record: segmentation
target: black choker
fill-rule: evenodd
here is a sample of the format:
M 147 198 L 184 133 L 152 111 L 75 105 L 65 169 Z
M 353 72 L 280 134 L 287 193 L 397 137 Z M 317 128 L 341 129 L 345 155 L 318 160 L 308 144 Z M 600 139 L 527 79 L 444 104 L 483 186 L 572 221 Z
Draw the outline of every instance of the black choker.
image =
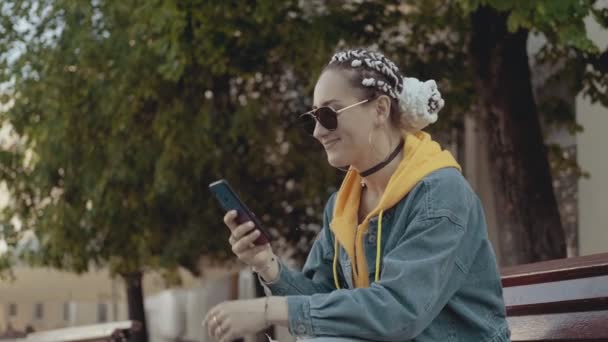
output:
M 361 178 L 362 177 L 366 177 L 380 170 L 392 161 L 399 153 L 402 149 L 404 145 L 404 141 L 402 138 L 400 142 L 398 145 L 388 157 L 383 161 L 379 163 L 371 168 L 360 173 Z

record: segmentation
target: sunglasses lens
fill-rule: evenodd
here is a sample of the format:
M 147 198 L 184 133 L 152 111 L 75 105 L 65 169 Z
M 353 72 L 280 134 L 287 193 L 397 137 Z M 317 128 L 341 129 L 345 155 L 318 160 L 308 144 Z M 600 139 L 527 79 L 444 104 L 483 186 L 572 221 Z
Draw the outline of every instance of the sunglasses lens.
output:
M 335 130 L 337 127 L 337 114 L 332 108 L 326 107 L 322 107 L 318 109 L 317 108 L 316 114 L 320 124 L 325 128 L 329 130 Z
M 301 115 L 298 121 L 298 126 L 302 129 L 308 134 L 313 135 L 316 124 L 316 121 L 313 115 L 307 114 L 303 114 L 305 115 Z
M 316 126 L 317 120 L 326 130 L 333 130 L 337 129 L 337 114 L 332 108 L 328 107 L 321 107 L 314 111 L 314 113 L 307 113 L 300 116 L 298 120 L 298 125 L 309 134 L 313 135 Z

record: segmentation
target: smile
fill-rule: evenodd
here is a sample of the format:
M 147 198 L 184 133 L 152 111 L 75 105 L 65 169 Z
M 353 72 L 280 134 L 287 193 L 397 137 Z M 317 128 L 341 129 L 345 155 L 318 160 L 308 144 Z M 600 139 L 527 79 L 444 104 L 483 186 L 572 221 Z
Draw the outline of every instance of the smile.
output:
M 334 139 L 323 143 L 323 145 L 326 150 L 329 149 L 335 145 L 340 139 Z

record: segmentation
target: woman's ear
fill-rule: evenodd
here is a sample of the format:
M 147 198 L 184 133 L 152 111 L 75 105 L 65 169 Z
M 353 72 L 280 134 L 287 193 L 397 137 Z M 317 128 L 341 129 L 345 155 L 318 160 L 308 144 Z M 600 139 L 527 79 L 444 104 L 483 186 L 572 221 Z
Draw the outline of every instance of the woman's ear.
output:
M 380 125 L 385 124 L 389 120 L 391 107 L 391 103 L 390 98 L 386 95 L 380 95 L 376 100 L 376 122 Z

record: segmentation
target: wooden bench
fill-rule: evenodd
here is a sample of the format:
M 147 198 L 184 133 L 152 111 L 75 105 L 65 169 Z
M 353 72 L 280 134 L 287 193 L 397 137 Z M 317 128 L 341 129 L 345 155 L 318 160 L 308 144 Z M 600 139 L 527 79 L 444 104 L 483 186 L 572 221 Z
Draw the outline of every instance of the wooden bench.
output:
M 502 280 L 512 341 L 608 341 L 608 253 L 569 258 L 502 268 Z

